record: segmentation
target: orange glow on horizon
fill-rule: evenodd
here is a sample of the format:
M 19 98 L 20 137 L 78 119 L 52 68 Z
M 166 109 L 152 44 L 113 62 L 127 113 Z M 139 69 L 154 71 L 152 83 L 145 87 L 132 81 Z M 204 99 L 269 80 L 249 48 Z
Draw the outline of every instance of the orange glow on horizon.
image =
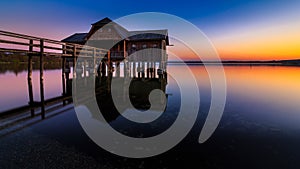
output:
M 255 60 L 259 61 L 272 60 L 279 60 L 300 59 L 300 23 L 297 17 L 291 17 L 286 19 L 279 22 L 271 21 L 265 23 L 246 25 L 232 29 L 224 30 L 220 29 L 220 32 L 208 36 L 211 41 L 216 49 L 219 55 L 222 60 Z M 186 46 L 175 41 L 175 46 L 168 48 L 171 52 L 176 54 L 185 60 L 199 60 L 199 58 Z M 197 43 L 197 40 L 193 39 L 191 40 L 195 43 Z M 172 45 L 173 43 L 174 39 L 170 39 Z M 199 45 L 201 40 L 198 40 Z
M 218 51 L 221 58 L 225 60 L 281 60 L 296 59 L 300 59 L 300 25 L 299 21 L 290 20 L 280 24 L 279 23 L 275 23 L 268 25 L 258 25 L 247 28 L 240 28 L 218 37 L 214 37 L 212 40 Z

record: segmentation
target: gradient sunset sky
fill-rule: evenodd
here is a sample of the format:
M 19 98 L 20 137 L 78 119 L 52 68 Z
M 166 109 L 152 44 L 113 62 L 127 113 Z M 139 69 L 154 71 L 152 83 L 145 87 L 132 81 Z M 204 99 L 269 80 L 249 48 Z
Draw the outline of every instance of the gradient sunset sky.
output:
M 0 29 L 3 30 L 60 40 L 76 32 L 87 32 L 90 28 L 90 24 L 95 22 L 105 17 L 115 19 L 127 15 L 140 12 L 162 12 L 172 14 L 187 20 L 194 24 L 205 33 L 212 42 L 223 60 L 267 60 L 290 59 L 300 59 L 300 0 L 220 0 L 194 1 L 190 0 L 180 1 L 170 1 L 154 0 L 150 1 L 134 0 L 126 1 L 122 0 L 108 0 L 94 1 L 88 0 L 84 1 L 74 0 L 2 0 L 0 3 L 1 7 L 0 14 Z M 188 60 L 195 59 L 192 55 L 187 54 L 182 57 Z

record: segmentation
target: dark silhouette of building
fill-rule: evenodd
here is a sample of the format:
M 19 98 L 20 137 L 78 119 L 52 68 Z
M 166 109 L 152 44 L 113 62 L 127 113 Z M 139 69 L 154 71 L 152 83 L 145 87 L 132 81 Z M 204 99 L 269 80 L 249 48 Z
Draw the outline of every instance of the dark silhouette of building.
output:
M 155 49 L 153 50 L 147 50 L 147 56 L 154 58 L 158 57 L 156 60 L 162 59 L 167 60 L 163 58 L 166 57 L 166 46 L 169 46 L 168 30 L 165 29 L 161 30 L 149 30 L 129 31 L 120 25 L 110 19 L 107 17 L 95 23 L 93 23 L 88 33 L 76 33 L 62 40 L 62 42 L 66 42 L 79 44 L 83 44 L 99 48 L 110 49 L 110 55 L 112 60 L 121 60 L 134 53 L 137 51 L 144 49 Z M 154 50 L 156 49 L 163 49 L 161 50 Z

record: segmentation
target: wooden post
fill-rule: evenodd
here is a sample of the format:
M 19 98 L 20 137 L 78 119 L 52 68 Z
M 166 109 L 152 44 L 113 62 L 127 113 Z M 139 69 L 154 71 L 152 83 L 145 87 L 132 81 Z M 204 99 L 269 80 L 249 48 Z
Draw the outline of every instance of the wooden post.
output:
M 116 62 L 116 77 L 120 77 L 120 62 Z
M 108 71 L 111 71 L 111 56 L 110 49 L 107 53 L 108 61 Z
M 101 61 L 101 70 L 102 76 L 106 76 L 106 65 L 104 61 Z
M 88 64 L 87 59 L 84 59 L 83 63 L 84 61 L 83 72 L 84 77 L 87 77 L 87 73 L 86 75 Z
M 76 56 L 77 52 L 76 49 L 77 49 L 75 44 L 73 47 L 73 78 L 76 78 Z
M 127 75 L 127 64 L 125 60 L 124 60 L 123 64 L 124 66 L 123 67 L 124 71 L 123 69 L 124 77 L 124 78 L 127 77 L 128 73 Z
M 145 62 L 142 62 L 142 77 L 144 80 L 145 76 Z
M 93 62 L 92 64 L 93 72 L 94 77 L 96 73 L 96 67 L 95 69 L 96 65 L 96 48 L 94 48 L 93 51 Z
M 153 78 L 157 77 L 156 76 L 156 62 L 153 62 Z
M 31 114 L 31 118 L 32 117 L 35 115 L 33 105 L 34 102 L 33 95 L 32 78 L 32 53 L 29 53 L 28 58 L 28 79 L 27 77 L 28 82 L 28 86 L 29 98 L 29 102 Z M 30 44 L 29 48 L 29 52 L 32 52 L 33 50 L 33 40 L 30 40 L 29 44 Z
M 123 50 L 124 60 L 127 56 L 126 50 L 127 52 L 126 47 L 126 40 L 124 40 L 123 43 Z
M 66 71 L 66 59 L 63 55 L 62 60 L 62 87 L 63 92 L 62 94 L 64 98 L 66 95 L 66 79 L 65 75 Z M 62 50 L 63 50 L 62 53 L 65 54 L 66 54 L 66 45 L 61 46 L 63 47 Z M 65 99 L 63 99 L 63 100 L 63 104 L 65 107 L 66 103 Z
M 66 58 L 64 57 L 62 57 L 62 87 L 63 93 L 62 94 L 64 98 L 66 95 L 66 81 L 65 77 L 66 69 L 65 71 Z M 64 99 L 63 101 L 63 105 L 66 105 L 66 101 Z
M 41 107 L 41 115 L 43 120 L 45 117 L 45 111 L 44 94 L 44 85 L 43 81 L 44 79 L 43 75 L 44 67 L 44 59 L 43 61 L 44 53 L 44 40 L 42 39 L 40 39 L 40 97 L 41 103 L 40 101 Z
M 137 69 L 138 73 L 138 78 L 141 78 L 141 65 L 139 61 L 138 63 L 138 71 Z
M 146 72 L 147 70 L 146 74 L 147 72 L 147 78 L 149 78 L 149 72 L 150 70 L 149 61 L 147 61 L 147 67 Z
M 137 62 L 133 61 L 133 78 L 137 77 L 136 76 L 136 63 Z
M 131 75 L 132 72 L 131 67 L 132 69 L 131 62 L 128 62 L 128 71 L 129 77 L 133 77 Z

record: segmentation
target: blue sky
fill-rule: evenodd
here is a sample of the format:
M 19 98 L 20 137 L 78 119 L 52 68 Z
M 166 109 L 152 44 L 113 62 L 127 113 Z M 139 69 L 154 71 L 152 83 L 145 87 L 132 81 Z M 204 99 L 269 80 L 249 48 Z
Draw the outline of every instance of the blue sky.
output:
M 254 29 L 263 29 L 269 27 L 276 27 L 279 25 L 292 24 L 299 21 L 300 11 L 300 0 L 209 0 L 205 1 L 197 0 L 174 1 L 151 0 L 152 1 L 134 0 L 127 1 L 121 0 L 105 0 L 97 1 L 87 0 L 85 1 L 73 0 L 3 0 L 0 3 L 0 29 L 57 39 L 59 40 L 75 32 L 87 32 L 91 24 L 105 17 L 115 19 L 127 15 L 140 12 L 162 12 L 172 14 L 187 20 L 191 22 L 201 29 L 207 35 L 218 43 L 218 39 L 233 36 L 233 34 L 249 33 Z
M 88 0 L 84 1 L 74 0 L 26 0 L 4 0 L 0 2 L 1 6 L 0 17 L 1 27 L 7 28 L 27 25 L 25 23 L 31 23 L 26 27 L 31 28 L 37 26 L 45 27 L 58 25 L 66 28 L 82 30 L 89 26 L 89 24 L 107 16 L 114 19 L 134 13 L 143 12 L 163 12 L 179 16 L 193 23 L 205 32 L 210 33 L 217 30 L 222 26 L 228 27 L 228 25 L 238 26 L 248 24 L 252 22 L 263 22 L 275 16 L 279 13 L 283 14 L 289 11 L 292 6 L 296 7 L 295 4 L 300 5 L 299 1 L 295 0 L 284 1 L 282 0 L 216 0 L 198 1 L 194 0 L 178 1 L 175 0 L 171 1 L 151 0 L 153 1 L 133 0 L 128 1 L 120 0 L 108 0 L 96 1 Z

